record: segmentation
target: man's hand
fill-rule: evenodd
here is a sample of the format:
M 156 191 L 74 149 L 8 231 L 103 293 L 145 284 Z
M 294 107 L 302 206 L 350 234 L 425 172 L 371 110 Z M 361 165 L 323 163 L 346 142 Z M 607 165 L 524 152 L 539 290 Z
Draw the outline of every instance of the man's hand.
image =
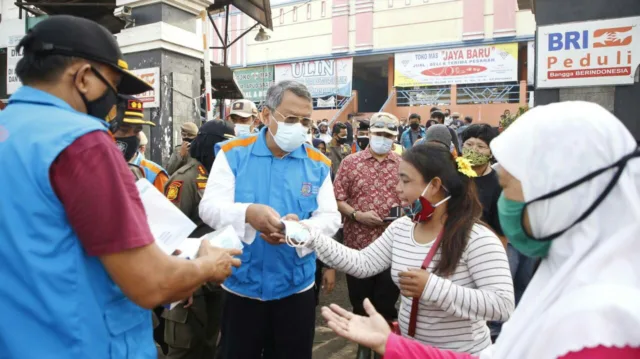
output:
M 246 223 L 250 224 L 255 229 L 260 232 L 263 239 L 272 244 L 278 244 L 280 239 L 278 236 L 272 236 L 279 233 L 284 230 L 284 226 L 281 222 L 279 213 L 272 208 L 268 206 L 260 204 L 251 204 L 246 211 Z
M 323 276 L 322 282 L 322 286 L 327 294 L 330 294 L 333 290 L 335 286 L 335 279 L 336 273 L 335 269 L 325 269 Z
M 357 212 L 355 217 L 358 222 L 371 227 L 374 227 L 383 225 L 384 223 L 377 214 L 373 211 L 369 211 L 365 212 Z
M 221 283 L 232 274 L 232 266 L 237 267 L 241 265 L 241 260 L 233 257 L 234 256 L 242 254 L 242 251 L 238 249 L 224 249 L 211 246 L 209 242 L 204 239 L 201 243 L 196 259 L 202 262 L 209 278 L 208 280 L 217 283 Z
M 182 158 L 186 157 L 189 152 L 190 147 L 190 143 L 186 141 L 183 141 L 181 145 L 179 153 Z
M 183 303 L 185 303 L 183 307 L 186 309 L 192 306 L 194 301 L 193 295 L 192 295 Z
M 420 298 L 429 279 L 430 273 L 425 270 L 418 268 L 409 268 L 408 271 L 398 273 L 399 279 L 399 285 L 402 295 L 409 298 Z
M 281 244 L 285 243 L 285 237 L 282 231 L 270 233 L 261 233 L 261 238 L 273 245 Z M 281 220 L 294 221 L 299 222 L 299 217 L 295 214 L 288 214 Z M 283 231 L 285 226 L 282 226 Z

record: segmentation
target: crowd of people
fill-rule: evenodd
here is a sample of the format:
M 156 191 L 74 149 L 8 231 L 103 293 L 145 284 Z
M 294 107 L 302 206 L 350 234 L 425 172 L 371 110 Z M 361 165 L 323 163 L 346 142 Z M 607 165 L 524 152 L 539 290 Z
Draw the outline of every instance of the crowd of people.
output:
M 128 358 L 311 359 L 315 332 L 315 312 L 321 288 L 332 291 L 337 270 L 346 274 L 351 312 L 334 304 L 321 310 L 333 331 L 358 344 L 357 359 L 502 358 L 640 358 L 640 293 L 637 262 L 639 152 L 635 140 L 618 119 L 597 104 L 576 102 L 560 103 L 502 115 L 499 129 L 433 106 L 428 121 L 413 113 L 405 120 L 384 112 L 346 122 L 313 121 L 313 97 L 302 83 L 287 80 L 270 86 L 262 109 L 246 99 L 232 102 L 228 118 L 180 125 L 182 142 L 174 148 L 166 168 L 145 158 L 148 128 L 156 125 L 144 116 L 143 103 L 134 96 L 152 88 L 130 72 L 114 37 L 105 28 L 89 20 L 68 16 L 53 16 L 37 24 L 17 45 L 25 53 L 15 69 L 23 85 L 0 113 L 0 184 L 11 191 L 0 203 L 0 280 L 0 302 L 7 316 L 0 326 L 0 358 Z M 190 237 L 199 238 L 222 228 L 232 228 L 244 249 L 216 248 L 203 239 L 195 259 L 162 252 L 152 235 L 136 184 L 141 179 L 148 181 L 197 226 Z M 165 304 L 180 301 L 172 310 Z

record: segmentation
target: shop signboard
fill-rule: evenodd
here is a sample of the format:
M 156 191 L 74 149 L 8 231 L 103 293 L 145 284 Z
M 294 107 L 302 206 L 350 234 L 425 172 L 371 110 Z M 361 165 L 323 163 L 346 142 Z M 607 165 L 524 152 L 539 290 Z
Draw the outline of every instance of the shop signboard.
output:
M 518 67 L 518 43 L 513 43 L 472 47 L 445 49 L 395 54 L 394 73 L 394 87 L 409 87 L 460 84 L 475 84 L 517 81 Z
M 555 88 L 588 86 L 629 85 L 634 83 L 634 77 L 640 62 L 640 17 L 629 17 L 625 18 L 570 23 L 537 27 L 537 69 L 536 88 Z

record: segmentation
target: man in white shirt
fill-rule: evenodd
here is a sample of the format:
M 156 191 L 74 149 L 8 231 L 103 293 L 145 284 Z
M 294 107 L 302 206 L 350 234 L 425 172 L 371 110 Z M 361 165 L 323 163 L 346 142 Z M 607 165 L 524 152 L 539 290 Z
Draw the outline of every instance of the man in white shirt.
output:
M 284 230 L 281 218 L 298 220 L 331 236 L 338 230 L 340 219 L 330 175 L 330 161 L 316 149 L 305 143 L 307 130 L 311 123 L 312 98 L 304 85 L 291 81 L 284 81 L 270 87 L 262 113 L 265 126 L 260 133 L 248 137 L 235 139 L 216 145 L 216 156 L 199 210 L 201 219 L 212 228 L 219 229 L 231 224 L 244 243 L 244 251 L 241 257 L 242 269 L 235 272 L 222 286 L 228 293 L 223 314 L 221 349 L 222 359 L 259 359 L 263 357 L 311 359 L 315 321 L 315 296 L 313 292 L 316 255 L 308 250 L 281 245 L 273 245 L 255 238 L 259 236 L 272 239 Z

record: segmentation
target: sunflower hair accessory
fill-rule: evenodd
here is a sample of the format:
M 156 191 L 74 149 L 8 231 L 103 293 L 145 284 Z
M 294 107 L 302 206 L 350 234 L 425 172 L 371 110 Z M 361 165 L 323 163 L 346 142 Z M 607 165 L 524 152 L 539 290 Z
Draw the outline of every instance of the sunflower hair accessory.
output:
M 471 178 L 477 177 L 477 176 L 476 172 L 472 169 L 471 163 L 465 158 L 461 156 L 459 156 L 455 158 L 458 167 L 458 171 L 468 177 Z

